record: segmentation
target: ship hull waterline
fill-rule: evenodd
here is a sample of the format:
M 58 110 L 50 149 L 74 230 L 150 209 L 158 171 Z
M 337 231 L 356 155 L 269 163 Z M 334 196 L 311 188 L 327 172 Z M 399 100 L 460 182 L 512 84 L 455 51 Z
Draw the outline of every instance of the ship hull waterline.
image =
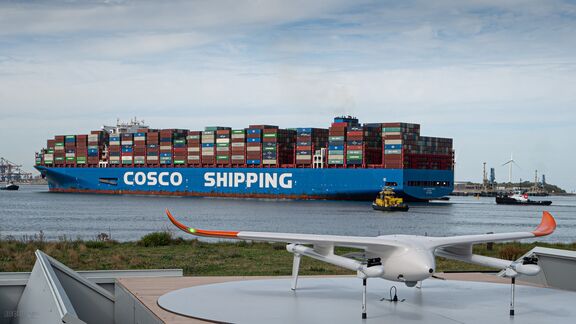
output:
M 187 167 L 171 168 L 120 167 L 102 168 L 56 168 L 37 166 L 37 168 L 47 180 L 50 192 L 176 196 L 223 197 L 290 199 L 364 200 L 372 200 L 384 186 L 391 186 L 398 195 L 410 201 L 426 201 L 440 198 L 452 193 L 454 172 L 450 170 L 385 169 L 344 169 L 272 168 L 191 168 Z M 418 183 L 418 186 L 408 184 Z

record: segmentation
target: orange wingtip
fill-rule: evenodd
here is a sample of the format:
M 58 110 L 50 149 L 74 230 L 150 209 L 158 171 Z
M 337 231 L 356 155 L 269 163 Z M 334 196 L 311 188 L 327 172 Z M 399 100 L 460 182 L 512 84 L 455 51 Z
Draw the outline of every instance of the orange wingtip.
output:
M 537 228 L 532 232 L 536 237 L 549 235 L 549 234 L 553 233 L 556 228 L 556 222 L 554 218 L 549 212 L 545 211 L 543 213 L 541 222 Z
M 189 233 L 189 229 L 186 226 L 179 222 L 172 216 L 171 212 L 167 209 L 165 211 L 168 217 L 173 224 L 180 229 L 184 231 Z
M 189 234 L 200 236 L 212 237 L 233 238 L 237 238 L 238 232 L 228 231 L 215 231 L 198 229 L 190 228 L 179 222 L 174 218 L 168 209 L 166 209 L 166 213 L 170 220 L 175 226 Z

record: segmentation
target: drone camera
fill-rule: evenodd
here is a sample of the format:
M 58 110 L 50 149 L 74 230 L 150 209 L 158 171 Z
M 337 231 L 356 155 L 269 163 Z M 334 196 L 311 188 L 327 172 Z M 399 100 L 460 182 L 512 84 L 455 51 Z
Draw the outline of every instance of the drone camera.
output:
M 367 259 L 367 267 L 377 266 L 382 265 L 381 260 L 381 258 L 370 258 L 372 259 Z
M 532 265 L 537 265 L 538 263 L 538 258 L 535 256 L 527 256 L 529 257 L 524 257 L 523 260 L 522 264 L 525 265 L 534 264 Z

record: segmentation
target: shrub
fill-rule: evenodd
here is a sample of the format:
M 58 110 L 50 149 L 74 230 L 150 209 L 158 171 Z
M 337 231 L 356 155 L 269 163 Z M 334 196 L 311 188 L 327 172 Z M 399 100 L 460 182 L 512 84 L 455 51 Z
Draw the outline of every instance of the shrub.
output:
M 499 252 L 499 256 L 500 258 L 513 261 L 518 259 L 521 256 L 526 253 L 526 249 L 520 247 L 515 245 L 504 245 Z
M 160 232 L 155 232 L 147 234 L 138 241 L 138 245 L 145 246 L 143 247 L 148 247 L 165 246 L 169 245 L 173 242 L 172 233 L 165 231 Z

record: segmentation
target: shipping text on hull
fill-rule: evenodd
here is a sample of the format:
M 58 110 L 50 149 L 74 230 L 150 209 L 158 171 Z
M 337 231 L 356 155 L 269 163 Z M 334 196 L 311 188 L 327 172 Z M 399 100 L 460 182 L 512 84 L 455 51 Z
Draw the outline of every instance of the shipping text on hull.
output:
M 268 125 L 252 125 L 245 129 L 233 129 L 226 127 L 206 127 L 204 131 L 193 131 L 178 129 L 153 130 L 136 121 L 92 132 L 88 135 L 61 135 L 47 141 L 47 147 L 36 155 L 36 167 L 48 180 L 51 191 L 60 192 L 130 193 L 205 196 L 266 197 L 309 199 L 352 199 L 371 200 L 385 186 L 391 186 L 398 193 L 410 199 L 425 200 L 440 198 L 453 190 L 453 158 L 452 139 L 420 136 L 420 125 L 404 123 L 374 123 L 361 125 L 356 118 L 348 117 L 337 117 L 329 128 L 303 128 L 283 129 Z

